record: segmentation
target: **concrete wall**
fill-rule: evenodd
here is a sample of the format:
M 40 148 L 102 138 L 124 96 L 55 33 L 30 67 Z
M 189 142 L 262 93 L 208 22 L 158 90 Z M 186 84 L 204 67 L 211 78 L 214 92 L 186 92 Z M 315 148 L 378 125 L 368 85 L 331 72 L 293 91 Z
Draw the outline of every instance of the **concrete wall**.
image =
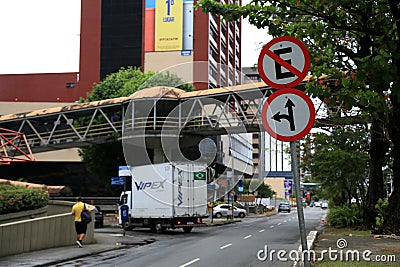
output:
M 74 219 L 70 212 L 71 206 L 69 206 L 69 212 L 61 214 L 15 222 L 3 224 L 0 224 L 0 257 L 49 248 L 65 246 L 71 246 L 75 245 L 76 239 L 76 234 L 74 224 Z M 94 211 L 92 211 L 92 215 L 93 221 L 88 226 L 87 234 L 84 240 L 85 243 L 94 243 Z
M 286 198 L 285 193 L 284 182 L 285 178 L 264 178 L 264 183 L 270 186 L 271 189 L 276 192 L 276 198 L 280 199 L 284 199 Z
M 52 216 L 50 215 L 54 215 L 66 213 L 71 213 L 72 211 L 72 206 L 77 203 L 75 202 L 66 201 L 58 200 L 49 200 L 47 207 L 47 215 Z M 93 208 L 88 208 L 91 209 Z
M 43 217 L 60 214 L 69 213 L 72 211 L 72 207 L 76 202 L 65 201 L 55 200 L 49 200 L 48 205 L 45 207 L 37 209 L 17 212 L 5 214 L 0 215 L 0 225 L 3 224 L 25 220 Z M 90 206 L 89 209 L 93 209 L 95 208 Z
M 180 51 L 164 51 L 162 52 L 146 52 L 144 55 L 144 69 L 146 72 L 149 71 L 161 72 L 166 70 L 177 75 L 182 79 L 188 82 L 194 81 L 193 74 L 193 55 L 187 56 L 182 56 Z M 176 65 L 183 64 L 180 66 Z
M 47 212 L 47 207 L 43 207 L 43 208 L 32 210 L 18 212 L 5 214 L 0 215 L 0 224 L 15 222 L 23 220 L 31 219 L 35 218 L 44 217 L 48 215 Z

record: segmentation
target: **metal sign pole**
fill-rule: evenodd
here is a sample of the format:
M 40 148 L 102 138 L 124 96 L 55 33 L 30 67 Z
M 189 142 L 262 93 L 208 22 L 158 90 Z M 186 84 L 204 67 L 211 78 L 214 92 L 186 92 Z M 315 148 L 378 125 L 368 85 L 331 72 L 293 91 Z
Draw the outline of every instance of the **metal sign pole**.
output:
M 124 199 L 126 196 L 126 176 L 124 176 L 124 190 L 123 188 L 124 192 Z M 124 221 L 123 222 L 121 217 L 121 219 L 123 228 L 123 236 L 127 235 L 126 234 L 126 232 L 125 228 Z M 127 203 L 122 203 L 122 205 L 127 205 Z M 120 216 L 122 217 L 122 210 Z
M 302 194 L 300 188 L 300 179 L 298 169 L 297 155 L 296 146 L 296 142 L 290 142 L 290 147 L 292 162 L 292 169 L 293 173 L 295 190 L 296 194 L 296 200 L 298 219 L 301 239 L 302 251 L 304 252 L 308 250 L 307 244 L 307 240 L 306 236 L 304 216 L 302 202 Z M 308 260 L 308 255 L 306 252 L 304 259 L 304 266 L 306 267 L 310 267 L 310 263 Z

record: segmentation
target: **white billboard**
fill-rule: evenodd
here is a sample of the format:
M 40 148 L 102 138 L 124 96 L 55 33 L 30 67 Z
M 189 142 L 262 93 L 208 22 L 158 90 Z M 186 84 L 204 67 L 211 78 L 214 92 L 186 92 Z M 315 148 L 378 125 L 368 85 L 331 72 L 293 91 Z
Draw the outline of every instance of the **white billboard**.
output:
M 54 73 L 79 72 L 80 36 L 81 14 L 81 0 L 0 0 L 0 34 L 1 38 L 0 47 L 0 74 Z

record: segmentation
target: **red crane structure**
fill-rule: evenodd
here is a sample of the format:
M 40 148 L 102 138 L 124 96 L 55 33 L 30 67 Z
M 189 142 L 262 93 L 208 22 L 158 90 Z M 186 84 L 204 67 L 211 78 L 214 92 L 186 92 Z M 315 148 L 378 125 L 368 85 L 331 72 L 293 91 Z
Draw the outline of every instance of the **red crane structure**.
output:
M 18 132 L 3 128 L 0 128 L 0 165 L 8 165 L 15 162 L 29 162 L 35 160 L 31 150 L 28 142 L 24 133 Z

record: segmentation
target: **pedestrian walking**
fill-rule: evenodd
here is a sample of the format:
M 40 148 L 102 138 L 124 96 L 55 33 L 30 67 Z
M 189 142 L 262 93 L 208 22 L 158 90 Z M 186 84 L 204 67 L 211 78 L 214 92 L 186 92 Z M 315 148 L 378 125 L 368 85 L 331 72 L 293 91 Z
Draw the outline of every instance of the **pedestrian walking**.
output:
M 87 230 L 87 224 L 83 222 L 81 218 L 81 214 L 84 208 L 87 208 L 87 205 L 83 202 L 81 197 L 78 197 L 77 202 L 72 208 L 72 215 L 74 216 L 75 220 L 75 228 L 77 236 L 76 239 L 76 243 L 79 248 L 82 248 L 82 242 L 86 234 Z

